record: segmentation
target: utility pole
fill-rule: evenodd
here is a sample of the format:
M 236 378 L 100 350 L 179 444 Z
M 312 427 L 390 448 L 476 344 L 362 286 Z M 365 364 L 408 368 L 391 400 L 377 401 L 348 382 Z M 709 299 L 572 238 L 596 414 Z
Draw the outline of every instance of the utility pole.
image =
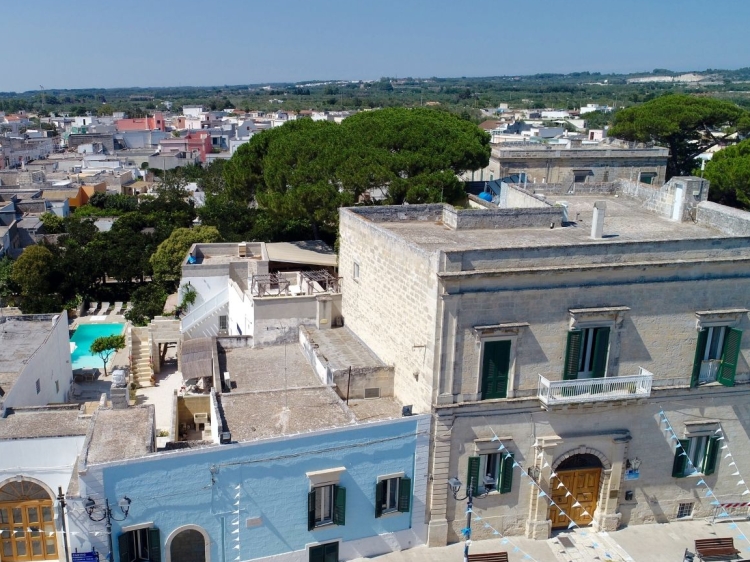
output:
M 58 490 L 58 497 L 57 495 L 59 510 L 59 515 L 62 527 L 63 533 L 63 539 L 65 551 L 65 561 L 68 562 L 70 558 L 69 556 L 68 535 L 66 526 L 65 513 L 66 501 L 61 487 L 59 485 Z

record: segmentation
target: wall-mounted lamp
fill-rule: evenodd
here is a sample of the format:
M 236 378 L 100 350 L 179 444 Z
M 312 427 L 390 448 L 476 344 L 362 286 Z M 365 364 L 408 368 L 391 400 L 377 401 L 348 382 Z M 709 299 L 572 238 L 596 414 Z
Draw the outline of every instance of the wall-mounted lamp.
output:
M 638 457 L 634 457 L 636 458 L 626 460 L 626 469 L 637 471 L 638 471 L 640 466 L 641 466 L 642 462 Z
M 534 466 L 528 468 L 527 471 L 528 476 L 534 480 L 537 483 L 540 477 L 541 471 L 539 467 Z

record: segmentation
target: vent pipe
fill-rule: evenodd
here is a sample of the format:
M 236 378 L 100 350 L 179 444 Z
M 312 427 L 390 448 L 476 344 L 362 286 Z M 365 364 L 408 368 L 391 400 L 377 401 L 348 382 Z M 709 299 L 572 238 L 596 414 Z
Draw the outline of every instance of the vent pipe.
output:
M 605 215 L 606 205 L 606 201 L 596 201 L 594 204 L 593 218 L 591 232 L 591 238 L 598 239 L 603 238 L 603 231 Z

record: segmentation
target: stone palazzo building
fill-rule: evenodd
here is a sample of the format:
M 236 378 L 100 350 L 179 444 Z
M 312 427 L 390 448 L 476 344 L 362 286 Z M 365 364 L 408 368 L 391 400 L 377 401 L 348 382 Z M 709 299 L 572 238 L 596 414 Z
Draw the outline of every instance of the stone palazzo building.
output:
M 750 347 L 742 332 L 747 329 L 750 294 L 750 214 L 707 202 L 708 184 L 699 178 L 682 176 L 660 187 L 624 181 L 608 186 L 580 185 L 574 193 L 536 195 L 513 186 L 505 200 L 514 206 L 459 209 L 444 204 L 341 209 L 339 271 L 344 283 L 342 310 L 345 323 L 384 363 L 395 366 L 394 393 L 402 403 L 413 405 L 414 412 L 432 412 L 432 440 L 426 505 L 430 546 L 460 541 L 465 519 L 465 503 L 454 500 L 447 479 L 472 482 L 483 497 L 475 500 L 474 509 L 492 529 L 476 523 L 473 539 L 491 537 L 493 530 L 543 539 L 572 523 L 611 531 L 619 526 L 712 515 L 714 507 L 704 493 L 708 485 L 723 504 L 743 501 L 735 472 L 750 469 Z

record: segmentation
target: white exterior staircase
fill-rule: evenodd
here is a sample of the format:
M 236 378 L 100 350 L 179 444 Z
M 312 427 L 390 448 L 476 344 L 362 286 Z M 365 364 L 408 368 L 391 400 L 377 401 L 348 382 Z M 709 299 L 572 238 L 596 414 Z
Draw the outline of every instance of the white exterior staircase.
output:
M 227 314 L 229 293 L 228 288 L 224 288 L 213 296 L 197 306 L 191 309 L 186 316 L 181 319 L 181 331 L 184 339 L 188 339 L 196 337 L 206 337 L 218 335 L 219 328 L 218 321 L 218 316 Z

